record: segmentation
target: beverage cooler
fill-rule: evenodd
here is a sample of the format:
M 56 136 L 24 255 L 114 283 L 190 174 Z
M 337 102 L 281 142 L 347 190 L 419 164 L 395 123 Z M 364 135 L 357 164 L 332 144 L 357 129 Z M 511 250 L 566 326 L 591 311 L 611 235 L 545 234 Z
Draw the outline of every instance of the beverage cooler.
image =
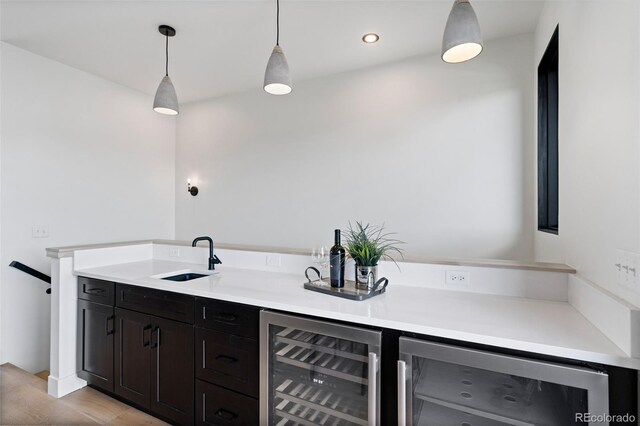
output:
M 580 418 L 580 413 L 590 413 L 596 415 L 608 415 L 608 375 L 591 369 L 538 361 L 401 337 L 400 342 L 400 359 L 398 363 L 398 425 L 458 425 L 462 426 L 547 425 L 580 425 L 609 423 L 588 423 Z
M 261 359 L 260 424 L 277 426 L 294 425 L 378 425 L 380 414 L 380 376 L 379 365 L 381 350 L 381 332 L 270 312 L 262 310 L 260 329 Z

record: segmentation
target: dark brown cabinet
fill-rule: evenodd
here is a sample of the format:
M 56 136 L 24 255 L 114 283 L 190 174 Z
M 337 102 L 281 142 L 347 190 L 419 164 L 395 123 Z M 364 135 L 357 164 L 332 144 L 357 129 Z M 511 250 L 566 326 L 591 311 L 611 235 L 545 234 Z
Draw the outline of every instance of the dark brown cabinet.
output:
M 221 332 L 233 335 L 257 339 L 259 331 L 259 308 L 251 306 L 228 302 L 215 300 L 198 298 L 196 301 L 196 326 Z
M 193 322 L 193 297 L 139 287 L 116 284 L 116 316 L 115 374 L 116 378 L 115 393 L 165 419 L 177 424 L 192 424 L 194 412 L 194 328 L 191 324 L 157 316 L 158 314 L 173 318 L 178 317 Z M 176 304 L 164 312 L 162 307 L 170 304 L 175 295 Z
M 109 306 L 114 306 L 115 302 L 114 291 L 115 293 L 115 283 L 86 277 L 78 277 L 78 298 L 81 299 Z
M 140 312 L 160 317 L 179 321 L 190 324 L 194 324 L 194 297 L 186 295 L 143 287 L 127 285 L 118 283 L 116 287 L 116 306 L 122 308 Z
M 95 387 L 111 393 L 128 402 L 174 424 L 247 425 L 259 424 L 258 396 L 259 392 L 259 308 L 233 303 L 200 298 L 148 288 L 79 277 L 78 284 L 78 346 L 79 376 Z
M 199 396 L 196 401 L 196 424 L 201 425 L 222 425 L 226 426 L 237 425 L 259 425 L 259 404 L 257 399 L 251 398 L 199 380 L 197 380 L 196 389 L 196 394 Z
M 152 317 L 148 315 L 123 309 L 116 308 L 116 324 L 115 331 L 116 337 L 115 352 L 116 356 L 115 369 L 115 393 L 130 401 L 148 409 L 150 398 L 150 343 L 152 322 Z
M 181 323 L 176 321 L 159 318 L 154 318 L 150 339 L 151 357 L 150 369 L 151 377 L 151 391 L 150 410 L 180 424 L 193 424 L 194 401 L 194 330 L 192 325 Z
M 259 347 L 258 338 L 260 309 L 256 307 L 221 301 L 196 298 L 196 346 L 196 425 L 251 425 L 259 423 Z
M 78 376 L 86 380 L 88 384 L 113 393 L 114 387 L 114 307 L 79 299 L 78 304 L 78 342 L 77 346 Z
M 258 341 L 215 331 L 196 328 L 196 341 L 198 348 L 196 355 L 196 377 L 256 398 L 258 397 L 259 385 L 258 381 L 259 369 L 258 359 L 259 347 Z

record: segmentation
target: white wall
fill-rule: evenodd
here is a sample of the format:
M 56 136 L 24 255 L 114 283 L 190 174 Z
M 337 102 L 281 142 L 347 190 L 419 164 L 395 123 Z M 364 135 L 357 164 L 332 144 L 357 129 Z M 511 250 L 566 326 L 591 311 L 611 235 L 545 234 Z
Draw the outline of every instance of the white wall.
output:
M 304 248 L 321 243 L 331 243 L 334 228 L 347 226 L 348 219 L 384 223 L 404 241 L 409 254 L 483 258 L 532 259 L 533 168 L 532 91 L 533 87 L 532 40 L 530 35 L 487 42 L 482 56 L 466 64 L 445 65 L 437 55 L 419 57 L 379 67 L 296 83 L 291 96 L 272 97 L 259 90 L 183 106 L 177 123 L 176 174 L 176 238 L 187 240 L 202 234 L 213 235 L 218 241 Z M 193 198 L 186 191 L 186 178 L 196 179 L 201 193 Z M 290 66 L 295 79 L 295 63 Z
M 10 362 L 30 371 L 46 369 L 49 363 L 50 296 L 45 294 L 46 284 L 7 266 L 11 260 L 18 260 L 48 274 L 50 269 L 44 247 L 148 238 L 174 237 L 174 161 L 175 121 L 152 111 L 150 97 L 6 44 L 2 42 L 1 95 L 2 102 L 1 215 L 1 291 L 2 362 Z M 48 225 L 50 238 L 36 239 L 31 238 L 32 225 Z
M 559 158 L 560 187 L 559 236 L 535 232 L 535 260 L 565 262 L 578 270 L 579 275 L 640 306 L 640 295 L 617 285 L 614 264 L 616 260 L 616 248 L 640 252 L 640 119 L 640 66 L 640 6 L 636 0 L 614 1 L 586 1 L 546 2 L 535 36 L 535 64 L 537 65 L 557 24 L 560 24 L 559 37 Z

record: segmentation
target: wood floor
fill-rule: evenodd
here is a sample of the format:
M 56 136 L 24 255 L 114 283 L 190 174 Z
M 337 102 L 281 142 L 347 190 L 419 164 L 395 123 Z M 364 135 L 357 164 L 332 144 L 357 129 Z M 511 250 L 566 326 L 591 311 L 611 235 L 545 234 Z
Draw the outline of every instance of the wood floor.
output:
M 49 396 L 47 392 L 47 382 L 43 379 L 18 368 L 11 364 L 2 364 L 0 368 L 0 425 L 106 425 L 165 425 L 167 424 L 149 415 L 105 395 L 91 388 L 86 387 L 63 397 L 59 399 Z

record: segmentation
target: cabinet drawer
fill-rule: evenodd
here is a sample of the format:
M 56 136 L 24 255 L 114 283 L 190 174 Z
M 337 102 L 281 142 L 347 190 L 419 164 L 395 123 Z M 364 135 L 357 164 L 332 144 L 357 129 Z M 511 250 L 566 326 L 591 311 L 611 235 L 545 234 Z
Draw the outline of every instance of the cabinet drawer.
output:
M 175 293 L 141 287 L 122 284 L 118 283 L 116 287 L 116 306 L 127 309 L 187 323 L 193 324 L 194 320 L 194 298 L 191 296 Z
M 259 346 L 258 341 L 221 332 L 196 328 L 196 377 L 210 382 L 257 398 L 259 389 Z
M 115 298 L 114 283 L 107 281 L 84 277 L 78 277 L 78 298 L 81 299 L 110 306 L 114 306 Z
M 259 425 L 259 405 L 257 399 L 251 398 L 226 389 L 197 380 L 196 383 L 196 425 Z
M 205 328 L 250 338 L 258 339 L 259 329 L 259 308 L 251 306 L 215 300 L 196 298 L 196 325 Z

